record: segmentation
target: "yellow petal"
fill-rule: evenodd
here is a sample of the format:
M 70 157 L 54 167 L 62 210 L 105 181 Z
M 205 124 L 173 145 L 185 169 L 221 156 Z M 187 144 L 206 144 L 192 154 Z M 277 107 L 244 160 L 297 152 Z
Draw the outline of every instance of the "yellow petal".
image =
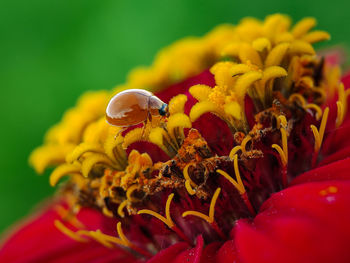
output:
M 109 167 L 115 167 L 115 166 L 112 162 L 106 155 L 102 154 L 92 154 L 85 159 L 83 160 L 81 168 L 82 173 L 84 177 L 88 177 L 90 173 L 90 172 L 96 164 L 101 164 L 105 165 Z
M 76 145 L 72 144 L 65 144 L 61 145 L 53 144 L 49 144 L 42 146 L 35 149 L 31 154 L 29 158 L 29 162 L 39 174 L 43 173 L 46 168 L 51 165 L 55 165 L 66 162 L 65 161 L 66 155 L 72 151 Z
M 249 63 L 249 62 L 259 67 L 260 68 L 262 68 L 262 63 L 261 58 L 259 54 L 252 46 L 246 43 L 242 44 L 239 52 L 239 56 L 240 60 L 244 63 Z
M 210 101 L 203 101 L 196 103 L 191 109 L 190 114 L 190 118 L 192 122 L 196 121 L 200 116 L 208 112 L 211 112 L 219 114 L 221 113 L 217 105 Z
M 268 80 L 276 78 L 281 77 L 287 76 L 287 73 L 285 69 L 281 67 L 277 66 L 271 66 L 264 70 L 263 77 L 261 81 L 262 82 L 262 86 L 266 86 L 265 85 Z
M 269 53 L 265 61 L 265 67 L 275 66 L 280 65 L 280 64 L 288 49 L 290 45 L 290 43 L 282 43 L 277 45 L 269 52 Z
M 271 49 L 271 43 L 269 39 L 264 37 L 263 38 L 259 38 L 253 41 L 252 46 L 253 48 L 259 52 L 262 52 L 264 49 L 269 50 Z
M 187 96 L 183 94 L 180 94 L 172 98 L 169 102 L 169 113 L 172 114 L 179 113 L 183 113 L 184 111 L 184 107 L 187 100 Z
M 55 186 L 60 179 L 64 176 L 74 174 L 81 173 L 81 167 L 79 163 L 75 163 L 73 164 L 63 164 L 55 168 L 55 170 L 51 173 L 50 178 L 50 184 L 51 186 Z
M 185 114 L 181 113 L 176 113 L 178 114 L 170 115 L 170 117 L 168 119 L 167 127 L 169 132 L 173 137 L 174 135 L 174 130 L 176 127 L 187 128 L 191 128 L 192 126 L 192 124 L 189 117 Z
M 75 147 L 74 149 L 71 153 L 67 155 L 66 160 L 68 163 L 72 163 L 80 158 L 84 153 L 88 152 L 99 153 L 103 153 L 104 151 L 101 145 L 97 144 L 87 143 L 82 143 Z
M 314 31 L 305 35 L 302 39 L 303 40 L 311 44 L 322 41 L 331 39 L 330 38 L 330 34 L 324 31 Z
M 233 66 L 232 65 L 230 72 L 231 75 L 234 76 L 246 73 L 252 70 L 252 69 L 249 65 L 245 64 L 237 64 Z
M 124 141 L 122 145 L 123 148 L 126 149 L 128 148 L 128 146 L 135 142 L 145 140 L 144 138 L 143 140 L 143 128 L 135 128 L 127 133 L 124 138 Z
M 199 101 L 203 101 L 208 99 L 209 94 L 212 92 L 212 88 L 206 85 L 197 84 L 199 85 L 195 85 L 190 88 L 189 91 L 192 96 Z
M 295 54 L 293 53 L 302 54 L 314 55 L 315 53 L 315 51 L 311 44 L 308 43 L 304 41 L 298 40 L 294 40 L 290 45 L 289 49 L 289 53 Z
M 292 34 L 293 34 L 295 38 L 299 38 L 303 36 L 309 31 L 316 25 L 316 19 L 311 17 L 307 17 L 298 22 L 293 28 L 292 30 Z
M 251 71 L 244 74 L 237 79 L 234 90 L 235 90 L 238 99 L 242 106 L 243 105 L 243 101 L 246 94 L 248 88 L 256 81 L 262 78 L 262 73 L 257 71 Z
M 231 102 L 227 104 L 226 103 L 224 107 L 225 113 L 226 113 L 234 117 L 235 119 L 240 120 L 242 117 L 242 113 L 241 106 L 236 102 Z

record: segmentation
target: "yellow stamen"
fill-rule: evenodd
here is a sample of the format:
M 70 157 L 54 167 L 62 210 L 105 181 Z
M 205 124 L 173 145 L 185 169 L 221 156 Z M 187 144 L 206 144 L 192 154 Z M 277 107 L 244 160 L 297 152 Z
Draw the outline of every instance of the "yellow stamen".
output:
M 302 95 L 297 93 L 293 93 L 289 98 L 290 101 L 295 102 L 293 101 L 298 100 L 303 108 L 306 104 L 307 104 L 305 99 Z
M 241 149 L 243 153 L 244 154 L 246 154 L 247 153 L 246 148 L 247 143 L 252 139 L 250 135 L 247 135 L 242 141 L 241 145 Z
M 232 178 L 229 174 L 224 171 L 220 169 L 219 169 L 215 171 L 223 176 L 238 190 L 240 194 L 244 194 L 246 191 L 244 185 L 239 183 L 238 181 L 240 177 L 239 173 L 238 172 L 238 178 L 236 173 L 236 175 L 237 181 Z
M 61 232 L 67 236 L 68 236 L 74 240 L 78 241 L 79 242 L 87 242 L 88 240 L 82 237 L 78 234 L 69 229 L 65 226 L 63 225 L 61 221 L 57 220 L 55 220 L 54 223 L 55 227 L 59 229 Z
M 103 207 L 102 212 L 104 215 L 108 217 L 113 218 L 114 216 L 113 212 L 108 209 L 107 207 Z
M 339 128 L 342 123 L 344 119 L 345 112 L 344 111 L 344 106 L 342 102 L 340 101 L 338 101 L 336 102 L 337 106 L 337 115 L 336 124 L 336 128 Z
M 193 164 L 191 163 L 188 164 L 184 167 L 183 172 L 184 178 L 187 180 L 185 181 L 189 181 L 192 187 L 198 187 L 198 185 L 194 182 L 193 182 L 189 176 L 188 171 L 189 167 Z
M 119 237 L 123 242 L 125 246 L 130 247 L 132 246 L 132 243 L 128 240 L 123 232 L 121 222 L 118 222 L 117 225 L 117 230 Z
M 279 115 L 277 118 L 277 129 L 280 129 L 281 127 L 282 126 L 285 130 L 287 126 L 287 121 L 284 115 Z
M 229 157 L 232 161 L 234 157 L 239 150 L 243 150 L 242 149 L 241 145 L 238 145 L 233 148 L 232 149 L 230 152 Z
M 281 159 L 282 165 L 286 167 L 288 162 L 288 146 L 287 135 L 286 130 L 287 122 L 284 116 L 280 115 L 278 119 L 280 119 L 282 126 L 280 129 L 281 134 L 282 148 L 278 145 L 277 144 L 273 144 L 271 147 L 275 149 L 279 154 Z
M 129 202 L 129 200 L 124 200 L 118 207 L 117 212 L 120 217 L 124 218 L 125 216 L 125 214 L 123 210 L 127 205 Z
M 172 200 L 174 196 L 173 192 L 172 194 L 169 195 L 166 204 L 166 212 L 165 210 L 166 217 L 163 216 L 158 213 L 148 209 L 143 209 L 138 211 L 138 214 L 148 214 L 153 216 L 165 223 L 169 228 L 173 228 L 174 227 L 174 223 L 171 218 L 170 213 L 170 205 Z
M 140 200 L 132 196 L 132 193 L 139 188 L 137 184 L 135 184 L 131 186 L 127 189 L 126 194 L 127 200 L 129 200 L 131 202 L 136 202 L 140 201 Z
M 189 180 L 186 180 L 185 183 L 185 187 L 188 192 L 190 195 L 194 195 L 196 192 L 192 189 L 191 184 Z
M 55 209 L 58 214 L 62 219 L 64 221 L 68 222 L 72 225 L 77 228 L 83 228 L 84 226 L 83 222 L 82 224 L 77 218 L 76 219 L 75 212 L 69 209 L 64 208 L 62 205 L 57 205 L 55 208 Z
M 312 130 L 315 140 L 315 152 L 317 153 L 321 147 L 322 142 L 327 121 L 328 117 L 329 109 L 328 106 L 324 111 L 321 122 L 319 130 L 313 125 L 310 126 Z
M 322 110 L 318 105 L 311 103 L 309 105 L 308 103 L 305 107 L 305 109 L 312 109 L 316 111 L 316 120 L 319 120 L 321 118 L 322 114 Z
M 210 205 L 209 212 L 209 216 L 197 211 L 187 211 L 182 214 L 182 217 L 185 217 L 189 215 L 196 216 L 201 218 L 208 222 L 210 224 L 214 222 L 215 208 L 216 202 L 219 196 L 221 189 L 222 188 L 217 188 L 212 198 Z

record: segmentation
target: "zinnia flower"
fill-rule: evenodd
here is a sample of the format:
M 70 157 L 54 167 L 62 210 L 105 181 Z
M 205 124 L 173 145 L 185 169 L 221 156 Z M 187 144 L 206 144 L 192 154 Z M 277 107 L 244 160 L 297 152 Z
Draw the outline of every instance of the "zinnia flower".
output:
M 347 74 L 342 80 L 339 66 L 325 56 L 317 56 L 312 44 L 329 38 L 328 32 L 311 30 L 317 22 L 312 18 L 305 18 L 292 26 L 288 16 L 277 14 L 269 16 L 263 21 L 247 18 L 235 26 L 223 24 L 201 38 L 186 38 L 160 52 L 151 67 L 139 68 L 130 73 L 127 83 L 110 91 L 89 92 L 83 95 L 75 107 L 66 113 L 61 122 L 48 131 L 43 145 L 31 153 L 30 162 L 40 174 L 49 166 L 56 166 L 50 177 L 51 186 L 60 185 L 57 195 L 39 214 L 16 230 L 5 242 L 0 253 L 0 262 L 207 262 L 350 262 L 350 180 L 350 141 L 347 136 L 350 132 L 350 117 L 347 112 L 350 78 Z M 105 118 L 106 106 L 111 97 L 126 89 L 147 89 L 169 105 L 169 116 L 154 116 L 141 125 L 125 128 L 108 125 Z

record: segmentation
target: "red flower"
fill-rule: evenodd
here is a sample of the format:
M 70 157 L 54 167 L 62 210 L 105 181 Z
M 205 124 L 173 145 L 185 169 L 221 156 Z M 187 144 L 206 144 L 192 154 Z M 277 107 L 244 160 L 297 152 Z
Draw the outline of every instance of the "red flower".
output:
M 51 184 L 56 184 L 60 177 L 67 173 L 74 174 L 69 182 L 63 185 L 60 198 L 18 229 L 7 239 L 0 252 L 0 262 L 350 262 L 350 140 L 346 139 L 350 131 L 350 115 L 346 114 L 350 87 L 350 73 L 342 78 L 344 87 L 339 83 L 336 69 L 320 58 L 298 55 L 312 51 L 298 40 L 290 45 L 289 64 L 281 60 L 281 66 L 271 66 L 265 51 L 273 53 L 268 44 L 283 36 L 282 47 L 289 35 L 279 32 L 270 39 L 254 36 L 252 47 L 265 59 L 263 67 L 246 45 L 238 56 L 244 62 L 245 56 L 250 57 L 245 63 L 219 62 L 193 77 L 198 72 L 192 69 L 218 61 L 206 53 L 193 55 L 197 49 L 189 49 L 192 56 L 173 56 L 181 61 L 168 64 L 160 59 L 150 71 L 160 87 L 167 86 L 155 93 L 164 102 L 169 102 L 170 116 L 166 121 L 155 118 L 143 128 L 129 129 L 115 139 L 116 130 L 96 137 L 95 131 L 106 125 L 95 120 L 101 115 L 91 112 L 86 122 L 91 128 L 75 123 L 74 133 L 64 133 L 71 144 L 56 142 L 62 140 L 62 133 L 55 138 L 55 145 L 45 146 L 41 151 L 55 149 L 55 158 L 43 159 L 42 156 L 35 166 L 39 170 L 58 156 L 67 160 L 51 174 Z M 294 36 L 308 42 L 326 36 L 323 33 L 302 32 L 312 21 L 304 20 L 292 29 Z M 170 72 L 182 74 L 185 81 L 169 84 L 175 81 L 153 74 L 152 70 L 160 64 L 160 70 L 171 66 Z M 104 147 L 108 160 L 96 142 L 115 143 L 118 137 L 127 149 L 128 162 L 114 143 L 112 148 Z M 287 21 L 277 14 L 264 21 L 264 31 L 269 24 L 282 25 Z M 250 91 L 247 86 L 247 96 L 238 89 L 226 92 L 230 84 L 242 89 L 249 83 Z M 258 27 L 253 20 L 236 30 Z M 130 83 L 148 83 L 143 77 L 131 78 Z M 71 145 L 77 132 L 85 130 L 83 138 L 77 137 L 76 145 Z M 115 164 L 107 149 L 115 150 Z M 189 64 L 197 59 L 206 58 L 195 66 Z M 54 131 L 65 130 L 65 122 Z M 80 173 L 87 176 L 86 180 L 75 174 Z M 187 69 L 180 73 L 178 64 Z M 230 56 L 232 42 L 226 50 Z M 80 108 L 75 113 L 82 117 Z

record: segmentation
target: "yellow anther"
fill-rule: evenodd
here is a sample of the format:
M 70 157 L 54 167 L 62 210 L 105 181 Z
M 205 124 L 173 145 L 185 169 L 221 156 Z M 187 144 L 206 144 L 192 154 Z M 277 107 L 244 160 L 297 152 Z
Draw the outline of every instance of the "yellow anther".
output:
M 313 125 L 310 126 L 312 130 L 315 140 L 315 146 L 314 148 L 316 153 L 318 152 L 321 147 L 322 142 L 327 121 L 328 117 L 329 109 L 328 106 L 324 111 L 321 122 L 319 130 Z
M 140 200 L 132 196 L 132 193 L 139 188 L 137 184 L 135 184 L 131 186 L 127 189 L 126 194 L 127 200 L 128 200 L 132 202 L 136 202 L 140 201 Z
M 74 164 L 63 164 L 55 168 L 55 170 L 51 173 L 50 178 L 50 184 L 51 186 L 55 186 L 62 177 L 68 175 L 73 174 L 77 174 L 81 173 L 81 168 L 80 164 L 76 163 L 72 163 Z
M 123 232 L 121 222 L 118 222 L 117 225 L 117 232 L 119 236 L 119 237 L 123 242 L 125 246 L 130 247 L 132 246 L 132 243 L 128 240 Z
M 237 155 L 234 155 L 234 167 L 236 178 L 236 180 L 233 179 L 229 174 L 224 171 L 220 169 L 216 170 L 216 172 L 222 175 L 238 190 L 241 195 L 245 193 L 246 191 L 243 183 L 240 176 L 238 165 L 238 159 Z
M 282 125 L 282 128 L 286 129 L 287 125 L 287 121 L 284 115 L 279 115 L 276 120 L 277 120 L 277 128 L 280 129 Z
M 88 240 L 82 237 L 77 233 L 74 232 L 66 227 L 61 221 L 57 220 L 55 220 L 54 223 L 55 227 L 61 231 L 62 233 L 76 241 L 81 242 L 87 242 Z
M 192 188 L 189 180 L 186 180 L 185 183 L 185 187 L 188 192 L 190 195 L 194 195 L 195 193 L 195 192 Z
M 114 217 L 114 216 L 113 212 L 108 209 L 109 208 L 103 207 L 102 212 L 105 216 L 112 218 Z
M 338 101 L 336 102 L 337 106 L 337 115 L 336 124 L 336 128 L 340 127 L 340 126 L 342 123 L 344 119 L 345 112 L 344 111 L 344 106 L 342 102 L 340 101 Z
M 174 196 L 173 192 L 172 194 L 169 195 L 166 204 L 166 212 L 165 210 L 166 217 L 163 216 L 158 213 L 148 209 L 143 209 L 138 211 L 138 214 L 148 214 L 153 216 L 165 223 L 169 228 L 173 228 L 174 227 L 174 223 L 171 218 L 170 213 L 170 205 L 172 200 Z
M 99 229 L 95 231 L 89 231 L 89 236 L 104 246 L 108 248 L 113 248 L 113 245 L 107 241 L 106 240 L 105 236 L 109 236 L 104 234 L 99 230 Z
M 286 127 L 287 129 L 287 122 L 284 116 L 280 115 L 279 118 L 281 122 L 282 126 L 280 129 L 281 135 L 282 147 L 276 144 L 273 144 L 271 147 L 275 149 L 279 154 L 281 159 L 282 165 L 286 167 L 288 163 L 288 145 Z
M 183 171 L 184 179 L 185 177 L 186 181 L 190 181 L 189 182 L 192 187 L 198 187 L 198 185 L 194 182 L 193 182 L 189 176 L 188 171 L 189 167 L 193 164 L 191 163 L 187 164 L 184 168 Z
M 247 150 L 246 152 L 246 146 L 248 142 L 252 139 L 250 135 L 247 135 L 242 141 L 241 145 L 241 149 L 244 155 L 245 153 L 246 155 Z
M 62 219 L 64 221 L 69 223 L 77 228 L 83 228 L 85 227 L 83 223 L 79 221 L 75 215 L 75 211 L 70 210 L 72 209 L 67 209 L 61 205 L 57 205 L 55 208 L 55 209 L 57 213 Z
M 197 211 L 187 211 L 182 214 L 182 217 L 185 217 L 189 215 L 195 216 L 203 219 L 209 223 L 211 223 L 210 224 L 214 222 L 215 208 L 216 202 L 219 196 L 221 189 L 222 188 L 217 188 L 212 198 L 210 205 L 209 212 L 209 216 Z
M 297 93 L 293 93 L 289 98 L 289 101 L 295 102 L 294 101 L 298 100 L 302 107 L 303 107 L 307 104 L 305 99 L 302 95 Z
M 125 214 L 123 210 L 128 204 L 130 201 L 128 200 L 124 200 L 118 207 L 117 212 L 120 217 L 124 218 L 125 216 Z
M 305 104 L 305 109 L 312 109 L 316 111 L 316 120 L 319 120 L 321 118 L 322 114 L 322 110 L 318 105 L 311 103 L 306 105 Z
M 243 150 L 242 149 L 241 145 L 238 145 L 233 148 L 232 149 L 230 152 L 229 157 L 232 161 L 234 157 L 239 150 Z
M 280 146 L 276 144 L 273 144 L 271 147 L 275 149 L 279 153 L 281 160 L 283 166 L 286 166 L 288 162 L 285 156 L 284 152 Z

